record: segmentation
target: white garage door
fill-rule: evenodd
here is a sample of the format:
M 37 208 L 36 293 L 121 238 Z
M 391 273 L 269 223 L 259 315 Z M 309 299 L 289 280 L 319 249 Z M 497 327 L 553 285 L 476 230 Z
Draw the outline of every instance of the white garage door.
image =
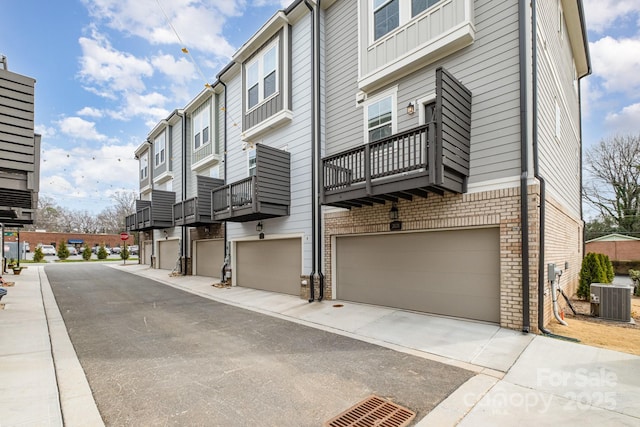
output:
M 177 261 L 179 256 L 179 240 L 161 240 L 157 242 L 159 243 L 158 266 L 159 269 L 173 270 L 176 266 Z
M 495 228 L 354 236 L 336 237 L 336 292 L 339 299 L 492 322 L 500 322 L 500 301 L 499 230 Z
M 300 278 L 302 267 L 301 252 L 301 239 L 295 238 L 293 239 L 284 239 L 262 240 L 246 242 L 242 241 L 236 243 L 236 269 L 233 273 L 237 279 L 235 283 L 239 286 L 295 295 L 300 295 Z
M 212 277 L 220 277 L 221 269 L 224 262 L 224 239 L 215 239 L 213 240 L 199 240 L 195 241 L 194 249 L 195 251 L 194 256 L 195 262 L 193 275 Z

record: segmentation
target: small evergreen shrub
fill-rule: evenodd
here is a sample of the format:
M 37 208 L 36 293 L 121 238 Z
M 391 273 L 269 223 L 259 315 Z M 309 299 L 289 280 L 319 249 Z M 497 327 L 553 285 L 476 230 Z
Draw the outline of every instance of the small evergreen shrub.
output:
M 597 254 L 593 253 L 588 253 L 583 259 L 580 274 L 579 284 L 576 294 L 581 299 L 589 299 L 590 295 L 590 283 L 599 283 L 601 279 L 605 276 L 598 258 Z
M 128 247 L 125 243 L 120 253 L 120 257 L 122 260 L 126 260 L 129 259 L 130 254 L 129 253 Z
M 604 255 L 605 273 L 607 280 L 606 284 L 607 283 L 612 283 L 615 277 L 615 273 L 614 270 L 613 265 L 608 255 Z
M 61 240 L 58 245 L 57 254 L 57 255 L 60 260 L 64 260 L 68 258 L 70 255 L 70 253 L 67 246 L 64 241 L 65 240 Z
M 102 245 L 101 243 L 97 252 L 97 256 L 99 260 L 103 260 L 107 258 L 108 256 L 108 254 L 106 250 L 105 245 L 103 242 Z
M 37 263 L 39 263 L 43 261 L 44 259 L 44 255 L 41 247 L 37 247 L 34 253 L 33 261 Z
M 634 295 L 636 296 L 640 296 L 640 270 L 629 269 L 628 273 L 630 278 L 633 281 L 634 285 Z
M 82 251 L 82 256 L 83 260 L 88 261 L 90 260 L 92 253 L 91 248 L 87 246 L 86 245 Z

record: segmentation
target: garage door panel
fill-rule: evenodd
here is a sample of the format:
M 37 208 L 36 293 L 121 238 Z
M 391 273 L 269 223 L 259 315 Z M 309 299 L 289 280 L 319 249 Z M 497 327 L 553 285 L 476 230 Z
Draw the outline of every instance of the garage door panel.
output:
M 336 239 L 336 290 L 339 299 L 349 300 L 426 312 L 490 321 L 499 323 L 499 229 L 458 230 L 359 236 L 341 236 Z
M 176 265 L 177 260 L 179 256 L 179 240 L 166 240 L 162 241 L 159 241 L 159 256 L 158 265 L 160 269 L 173 270 Z
M 212 277 L 219 277 L 224 260 L 224 239 L 215 239 L 211 240 L 199 240 L 195 241 L 195 270 L 194 274 L 201 276 Z
M 236 242 L 236 255 L 237 285 L 246 287 L 296 295 L 300 294 L 300 277 L 302 268 L 301 253 L 301 239 L 279 239 Z

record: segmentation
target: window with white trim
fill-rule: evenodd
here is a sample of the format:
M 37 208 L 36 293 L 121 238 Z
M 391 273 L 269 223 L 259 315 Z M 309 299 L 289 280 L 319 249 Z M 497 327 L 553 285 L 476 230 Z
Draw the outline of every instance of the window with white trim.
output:
M 196 151 L 202 147 L 210 143 L 210 108 L 208 104 L 202 107 L 201 107 L 193 114 L 192 119 L 193 150 Z
M 158 167 L 160 165 L 164 164 L 166 155 L 166 141 L 165 132 L 163 131 L 160 135 L 155 138 L 153 143 L 154 149 L 154 167 Z
M 392 135 L 395 128 L 394 99 L 394 95 L 389 95 L 370 103 L 366 107 L 366 126 L 368 141 L 371 142 L 385 138 Z
M 377 40 L 407 22 L 432 6 L 443 0 L 372 0 L 373 26 L 373 40 Z
M 247 110 L 251 109 L 263 102 L 278 92 L 279 88 L 278 73 L 279 62 L 278 55 L 278 37 L 273 41 L 260 53 L 252 61 L 247 64 L 246 69 L 245 85 L 246 89 L 246 100 Z
M 144 153 L 140 158 L 140 180 L 145 180 L 148 176 L 148 153 Z
M 247 151 L 248 167 L 248 176 L 254 176 L 256 173 L 256 148 L 252 148 Z

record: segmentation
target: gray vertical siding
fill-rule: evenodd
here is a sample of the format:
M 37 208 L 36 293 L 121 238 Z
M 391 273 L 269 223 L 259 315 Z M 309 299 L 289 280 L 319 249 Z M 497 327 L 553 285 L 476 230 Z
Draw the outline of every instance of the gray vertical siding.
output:
M 170 168 L 173 172 L 173 190 L 176 194 L 177 200 L 182 200 L 183 196 L 182 191 L 183 169 L 182 162 L 183 156 L 182 119 L 180 118 L 170 127 L 171 133 L 170 155 L 168 160 Z
M 469 184 L 495 179 L 519 176 L 520 166 L 519 82 L 518 67 L 518 17 L 517 2 L 502 2 L 486 0 L 479 0 L 474 3 L 476 38 L 473 44 L 453 54 L 424 67 L 393 83 L 398 86 L 397 103 L 397 120 L 399 132 L 419 125 L 417 113 L 411 116 L 406 114 L 406 105 L 410 102 L 435 93 L 435 69 L 441 65 L 473 93 L 472 113 L 470 167 Z M 356 43 L 357 37 L 356 25 L 357 19 L 356 1 L 337 1 L 327 12 L 327 44 L 325 65 L 327 72 L 327 130 L 326 146 L 327 156 L 364 143 L 364 108 L 356 106 L 358 60 Z M 368 95 L 375 96 L 375 92 Z
M 311 263 L 311 140 L 312 136 L 311 119 L 311 90 L 310 19 L 308 14 L 293 25 L 291 31 L 291 83 L 289 84 L 293 119 L 290 123 L 266 133 L 254 142 L 279 149 L 286 149 L 291 159 L 290 177 L 291 189 L 291 207 L 289 216 L 270 219 L 263 221 L 266 234 L 304 234 L 310 238 L 303 239 L 303 270 L 309 270 Z M 226 78 L 228 94 L 228 145 L 227 168 L 229 176 L 225 180 L 227 184 L 248 177 L 247 160 L 247 151 L 242 148 L 245 143 L 241 138 L 241 126 L 234 126 L 233 118 L 242 117 L 242 74 L 238 72 L 235 76 Z M 256 235 L 255 222 L 241 223 L 228 222 L 229 239 L 233 239 Z

